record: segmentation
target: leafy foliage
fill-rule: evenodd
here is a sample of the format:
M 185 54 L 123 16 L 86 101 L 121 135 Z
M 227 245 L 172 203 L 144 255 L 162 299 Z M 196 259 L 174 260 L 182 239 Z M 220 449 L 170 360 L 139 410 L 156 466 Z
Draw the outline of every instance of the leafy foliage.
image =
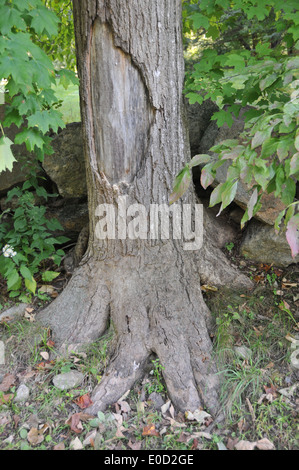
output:
M 18 297 L 25 302 L 28 298 L 27 294 L 22 293 L 22 287 L 26 287 L 30 294 L 36 295 L 37 284 L 35 278 L 45 261 L 51 259 L 53 264 L 59 265 L 64 255 L 64 251 L 60 249 L 56 250 L 56 246 L 66 242 L 68 240 L 64 237 L 53 237 L 50 232 L 54 230 L 63 230 L 59 222 L 55 219 L 48 220 L 45 216 L 45 206 L 36 206 L 34 202 L 34 197 L 32 193 L 27 190 L 28 185 L 26 181 L 22 188 L 16 188 L 10 191 L 7 199 L 10 200 L 15 196 L 18 200 L 18 206 L 13 214 L 13 227 L 9 228 L 9 224 L 1 221 L 0 230 L 0 244 L 4 245 L 0 258 L 0 274 L 7 280 L 7 288 L 10 293 L 10 297 Z M 54 278 L 58 274 L 51 276 L 52 272 L 43 274 L 43 278 Z
M 57 100 L 51 88 L 55 81 L 55 74 L 51 61 L 44 51 L 32 41 L 32 35 L 41 34 L 49 37 L 53 34 L 57 34 L 58 18 L 42 4 L 41 0 L 31 0 L 15 1 L 5 0 L 0 8 L 0 78 L 6 81 L 6 115 L 2 127 L 8 127 L 13 123 L 19 128 L 22 124 L 22 131 L 15 137 L 15 143 L 20 144 L 25 142 L 27 149 L 34 152 L 41 162 L 45 153 L 51 153 L 50 140 L 45 134 L 49 129 L 57 130 L 58 127 L 65 127 L 60 114 L 54 107 Z M 4 170 L 6 166 L 2 163 L 0 171 Z
M 238 140 L 226 140 L 210 150 L 219 154 L 217 163 L 207 163 L 202 172 L 202 185 L 205 189 L 213 183 L 217 169 L 229 159 L 231 163 L 226 182 L 217 186 L 211 196 L 211 206 L 221 203 L 220 212 L 232 202 L 240 180 L 250 188 L 252 194 L 248 207 L 242 221 L 242 227 L 259 210 L 263 192 L 272 193 L 282 200 L 286 207 L 276 223 L 276 230 L 283 219 L 288 231 L 288 239 L 294 257 L 298 252 L 298 247 L 293 240 L 297 240 L 298 218 L 295 213 L 298 205 L 295 200 L 296 189 L 299 173 L 299 132 L 298 128 L 299 94 L 299 59 L 296 55 L 299 48 L 299 17 L 296 0 L 291 0 L 282 4 L 276 0 L 233 0 L 205 0 L 200 1 L 184 1 L 184 22 L 185 32 L 201 38 L 201 43 L 206 45 L 200 51 L 200 59 L 187 74 L 186 85 L 186 93 L 190 103 L 200 102 L 211 98 L 220 108 L 212 117 L 219 127 L 233 124 L 233 117 L 238 115 L 241 109 L 247 106 L 248 110 L 245 115 L 246 125 L 245 130 Z M 183 188 L 179 185 L 174 187 L 174 193 L 179 195 Z M 171 201 L 176 197 L 172 194 Z
M 74 30 L 74 25 L 72 13 L 72 1 L 60 0 L 43 0 L 44 6 L 55 14 L 59 21 L 57 34 L 52 35 L 50 40 L 46 35 L 37 33 L 33 40 L 43 49 L 54 64 L 55 68 L 61 76 L 62 83 L 69 82 L 69 81 L 73 82 L 74 76 L 72 72 L 76 72 L 76 54 Z
M 54 238 L 49 231 L 63 230 L 57 220 L 48 220 L 45 216 L 46 207 L 42 205 L 38 206 L 34 203 L 33 189 L 37 196 L 47 199 L 49 195 L 43 186 L 40 186 L 36 170 L 38 161 L 43 161 L 44 155 L 53 153 L 49 131 L 55 132 L 65 126 L 58 108 L 59 104 L 52 88 L 56 83 L 56 73 L 52 61 L 58 49 L 47 49 L 61 39 L 63 19 L 59 19 L 55 12 L 64 2 L 50 2 L 38 0 L 3 0 L 0 7 L 0 80 L 5 81 L 6 99 L 5 119 L 1 126 L 2 137 L 0 139 L 0 172 L 7 169 L 11 170 L 15 160 L 11 150 L 12 143 L 4 134 L 4 128 L 15 124 L 20 131 L 15 138 L 14 144 L 25 144 L 27 149 L 36 156 L 36 163 L 31 167 L 26 164 L 27 179 L 22 188 L 16 188 L 8 193 L 7 203 L 15 196 L 19 199 L 17 206 L 12 212 L 13 228 L 1 220 L 0 233 L 0 244 L 2 248 L 0 255 L 0 274 L 7 280 L 7 288 L 11 296 L 26 300 L 28 294 L 21 293 L 23 288 L 32 295 L 36 294 L 36 277 L 47 260 L 51 259 L 52 264 L 59 265 L 64 252 L 55 248 L 67 240 L 63 237 Z M 74 79 L 74 72 L 63 71 L 60 77 L 65 87 Z M 57 273 L 43 274 L 46 278 L 55 277 Z M 47 7 L 53 6 L 54 12 Z M 68 58 L 64 63 L 70 63 Z

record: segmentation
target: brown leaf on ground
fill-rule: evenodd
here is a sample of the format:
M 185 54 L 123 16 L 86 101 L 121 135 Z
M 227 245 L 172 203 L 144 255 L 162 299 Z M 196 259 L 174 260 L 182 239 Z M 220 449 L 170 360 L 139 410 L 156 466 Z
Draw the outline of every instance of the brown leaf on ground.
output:
M 6 392 L 15 384 L 16 380 L 15 376 L 9 373 L 5 375 L 1 384 L 0 385 L 0 391 L 2 392 Z
M 273 395 L 274 398 L 277 397 L 277 387 L 276 387 L 272 384 L 269 386 L 264 386 L 265 393 L 268 395 L 269 394 Z
M 129 447 L 133 450 L 137 450 L 135 451 L 141 450 L 142 443 L 141 441 L 137 441 L 133 443 L 131 440 L 130 440 L 128 444 L 128 448 Z
M 83 430 L 82 422 L 80 421 L 87 421 L 93 418 L 93 416 L 89 415 L 90 414 L 79 412 L 81 413 L 76 413 L 71 416 L 66 422 L 66 424 L 70 426 L 72 431 L 78 434 L 80 434 Z
M 160 437 L 160 434 L 156 431 L 155 426 L 154 424 L 149 424 L 143 428 L 143 431 L 142 435 L 145 436 L 153 436 Z
M 55 363 L 56 362 L 52 360 L 50 361 L 44 361 L 36 365 L 36 369 L 41 371 L 44 370 L 50 370 L 54 367 Z
M 86 394 L 79 397 L 75 400 L 74 399 L 74 403 L 78 405 L 81 410 L 85 409 L 92 405 L 93 402 L 92 401 L 90 397 L 90 394 Z
M 266 438 L 260 440 L 256 443 L 256 447 L 260 450 L 275 450 L 275 446 Z
M 118 403 L 121 409 L 122 414 L 123 413 L 129 413 L 131 410 L 131 408 L 129 404 L 127 404 L 129 403 L 125 401 L 121 401 L 119 402 Z
M 256 446 L 256 442 L 252 442 L 241 440 L 235 445 L 235 449 L 238 450 L 243 451 L 247 451 L 254 450 Z
M 192 450 L 196 450 L 199 444 L 199 441 L 196 439 L 194 439 L 193 442 L 191 449 Z
M 243 440 L 235 444 L 234 448 L 237 450 L 243 450 L 247 451 L 249 450 L 253 450 L 256 448 L 260 450 L 275 450 L 275 446 L 266 438 L 265 438 L 258 441 L 254 442 L 245 441 Z
M 62 442 L 58 444 L 53 447 L 53 451 L 54 450 L 58 451 L 65 450 L 65 444 Z
M 27 435 L 27 439 L 31 445 L 32 445 L 34 446 L 39 444 L 44 441 L 43 430 L 39 430 L 35 428 L 31 428 Z
M 227 442 L 226 446 L 228 450 L 234 450 L 235 447 L 238 442 L 238 438 L 234 439 L 229 438 Z
M 14 397 L 14 394 L 4 394 L 4 395 L 0 397 L 0 404 L 7 404 L 11 402 Z

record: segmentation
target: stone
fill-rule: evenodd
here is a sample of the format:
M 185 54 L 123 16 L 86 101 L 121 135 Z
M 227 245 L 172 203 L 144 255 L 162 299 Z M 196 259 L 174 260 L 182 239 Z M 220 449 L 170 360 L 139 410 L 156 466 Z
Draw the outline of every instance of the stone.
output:
M 162 397 L 159 393 L 155 392 L 153 392 L 149 395 L 148 399 L 152 404 L 154 409 L 156 410 L 160 410 L 163 405 L 164 405 L 164 401 Z
M 24 384 L 22 384 L 18 387 L 14 401 L 18 403 L 22 403 L 28 400 L 30 392 L 28 387 Z
M 57 186 L 59 194 L 64 198 L 81 198 L 87 196 L 87 187 L 85 173 L 85 166 L 83 152 L 82 126 L 80 122 L 70 124 L 52 139 L 52 146 L 55 152 L 51 155 L 46 155 L 42 164 L 43 168 L 48 176 Z
M 210 124 L 210 120 L 213 114 L 220 109 L 210 100 L 206 100 L 201 104 L 197 103 L 190 105 L 188 101 L 186 103 L 186 111 L 188 123 L 189 133 L 189 140 L 190 144 L 191 154 L 193 156 L 199 153 L 200 144 L 206 130 Z
M 53 378 L 53 384 L 58 388 L 61 390 L 68 390 L 76 387 L 81 384 L 84 379 L 84 375 L 80 372 L 74 370 L 69 372 L 57 375 Z
M 63 204 L 59 207 L 47 207 L 46 217 L 50 219 L 54 218 L 58 220 L 63 228 L 63 235 L 67 237 L 71 240 L 77 240 L 80 233 L 88 224 L 89 220 L 88 207 L 87 201 L 79 201 L 75 199 L 70 199 L 66 200 L 63 200 Z M 62 234 L 61 231 L 58 231 L 53 233 L 54 236 L 58 236 Z
M 240 254 L 245 257 L 256 262 L 271 264 L 278 267 L 286 267 L 294 263 L 299 262 L 299 255 L 294 259 L 291 255 L 291 250 L 286 238 L 286 236 L 282 229 L 278 234 L 275 231 L 273 226 L 267 225 L 253 219 L 248 226 L 243 240 L 240 247 Z

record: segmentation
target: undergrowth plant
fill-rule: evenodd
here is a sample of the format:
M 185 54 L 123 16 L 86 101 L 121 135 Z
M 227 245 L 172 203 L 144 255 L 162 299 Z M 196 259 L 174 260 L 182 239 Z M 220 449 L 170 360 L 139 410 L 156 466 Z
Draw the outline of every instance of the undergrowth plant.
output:
M 65 237 L 53 237 L 50 231 L 64 230 L 56 219 L 47 219 L 45 215 L 46 207 L 42 205 L 39 206 L 35 205 L 33 192 L 26 190 L 26 182 L 22 188 L 15 188 L 9 192 L 7 199 L 8 203 L 13 197 L 17 197 L 18 204 L 16 209 L 12 212 L 12 228 L 8 222 L 2 222 L 3 214 L 0 217 L 1 222 L 0 229 L 0 246 L 2 246 L 0 257 L 0 273 L 7 282 L 7 289 L 11 298 L 18 297 L 19 300 L 26 301 L 30 300 L 32 295 L 35 295 L 37 290 L 37 283 L 36 278 L 38 274 L 44 282 L 49 282 L 59 275 L 54 271 L 48 270 L 47 260 L 51 260 L 53 266 L 59 266 L 64 255 L 63 249 L 57 249 L 57 245 L 65 243 L 68 239 Z
M 229 163 L 226 182 L 216 183 L 210 198 L 210 207 L 220 204 L 219 214 L 234 200 L 238 187 L 242 183 L 248 188 L 249 201 L 241 224 L 242 228 L 261 208 L 264 194 L 271 193 L 282 201 L 285 207 L 277 217 L 275 228 L 278 232 L 283 220 L 286 228 L 286 237 L 294 258 L 299 252 L 298 230 L 299 226 L 299 203 L 296 199 L 296 185 L 299 175 L 299 60 L 298 56 L 299 44 L 298 26 L 299 22 L 298 3 L 294 0 L 282 3 L 277 0 L 224 0 L 220 2 L 213 0 L 184 0 L 184 32 L 199 41 L 198 60 L 186 74 L 186 95 L 191 104 L 211 99 L 220 109 L 210 118 L 217 122 L 218 127 L 232 126 L 235 118 L 245 109 L 245 130 L 238 138 L 225 140 L 212 147 L 210 151 L 218 154 L 218 159 L 211 161 L 210 155 L 203 154 L 195 156 L 176 177 L 169 203 L 174 203 L 188 188 L 192 180 L 191 171 L 194 166 L 201 165 L 201 185 L 205 189 L 215 183 L 216 172 L 223 165 Z
M 46 260 L 51 260 L 54 265 L 59 265 L 65 252 L 58 248 L 67 238 L 51 236 L 51 232 L 63 229 L 55 219 L 48 220 L 45 215 L 46 206 L 34 204 L 33 189 L 37 197 L 43 197 L 46 201 L 49 195 L 37 178 L 38 163 L 43 161 L 44 155 L 53 153 L 49 131 L 56 132 L 65 126 L 59 108 L 60 104 L 53 90 L 57 78 L 60 77 L 60 83 L 66 88 L 70 82 L 77 83 L 74 71 L 66 70 L 62 60 L 59 61 L 61 70 L 54 67 L 52 50 L 53 42 L 71 9 L 63 15 L 63 20 L 47 7 L 49 2 L 38 0 L 3 0 L 0 5 L 0 83 L 5 85 L 5 117 L 0 126 L 0 171 L 12 170 L 15 159 L 11 148 L 12 144 L 25 144 L 27 149 L 35 158 L 31 169 L 26 168 L 28 177 L 22 188 L 16 188 L 9 192 L 6 203 L 14 197 L 18 200 L 16 207 L 9 210 L 12 220 L 12 227 L 4 221 L 4 212 L 1 216 L 0 235 L 0 273 L 6 281 L 10 297 L 17 297 L 21 300 L 25 300 L 36 294 L 38 273 L 46 283 L 56 278 L 57 273 L 44 270 Z M 5 135 L 5 129 L 14 124 L 19 130 L 13 142 Z M 57 7 L 54 12 L 60 12 L 61 2 Z

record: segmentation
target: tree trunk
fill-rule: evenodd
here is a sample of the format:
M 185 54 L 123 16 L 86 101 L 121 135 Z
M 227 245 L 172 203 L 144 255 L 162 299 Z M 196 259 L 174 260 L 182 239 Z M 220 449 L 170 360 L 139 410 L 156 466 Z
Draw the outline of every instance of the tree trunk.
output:
M 204 246 L 199 250 L 185 250 L 185 241 L 173 236 L 164 239 L 146 236 L 134 213 L 124 217 L 119 202 L 140 212 L 144 208 L 149 215 L 151 205 L 167 205 L 175 176 L 190 157 L 186 122 L 182 94 L 184 74 L 181 22 L 181 0 L 73 0 L 84 141 L 89 197 L 90 234 L 87 252 L 63 293 L 40 316 L 51 327 L 58 342 L 70 344 L 89 342 L 104 334 L 110 321 L 114 326 L 117 343 L 111 362 L 104 377 L 95 390 L 92 399 L 94 404 L 89 411 L 96 413 L 117 400 L 142 376 L 146 362 L 153 353 L 159 357 L 170 398 L 178 409 L 193 411 L 203 405 L 215 414 L 218 408 L 218 382 L 216 366 L 212 358 L 212 346 L 209 334 L 210 316 L 201 293 L 200 278 L 215 285 L 227 284 L 249 287 L 248 281 L 232 268 L 217 245 L 217 232 L 205 215 Z M 118 216 L 118 223 L 122 228 L 122 235 L 112 239 L 113 229 L 107 239 L 100 239 L 103 203 L 112 206 Z M 187 203 L 193 206 L 196 202 L 194 193 L 192 189 L 177 203 L 180 210 Z

